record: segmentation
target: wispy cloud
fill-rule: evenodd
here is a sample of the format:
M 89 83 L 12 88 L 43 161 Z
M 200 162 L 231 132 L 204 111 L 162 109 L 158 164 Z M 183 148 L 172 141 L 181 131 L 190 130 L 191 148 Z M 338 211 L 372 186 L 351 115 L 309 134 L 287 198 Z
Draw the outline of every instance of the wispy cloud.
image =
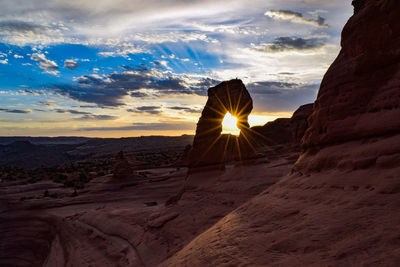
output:
M 85 115 L 81 117 L 73 119 L 75 120 L 82 121 L 88 121 L 92 120 L 97 121 L 101 121 L 114 120 L 118 118 L 117 116 L 107 115 L 98 115 L 93 114 L 89 115 Z
M 146 113 L 156 115 L 154 114 L 159 114 L 163 111 L 159 110 L 162 108 L 158 106 L 141 106 L 134 109 L 127 109 L 128 112 L 139 113 Z
M 25 109 L 24 110 L 18 109 L 8 109 L 0 108 L 0 111 L 6 112 L 8 113 L 23 114 L 31 113 L 33 111 Z
M 254 45 L 253 44 L 253 48 L 260 52 L 271 53 L 283 52 L 288 51 L 302 51 L 313 50 L 322 47 L 325 43 L 323 40 L 315 38 L 288 37 L 278 37 L 271 43 L 265 43 L 258 46 Z
M 265 16 L 267 16 L 275 20 L 288 21 L 292 22 L 293 23 L 306 24 L 311 25 L 317 27 L 325 28 L 329 27 L 329 25 L 325 23 L 325 18 L 318 16 L 314 19 L 310 19 L 303 17 L 303 13 L 296 12 L 289 10 L 271 10 L 266 12 L 265 11 Z
M 175 123 L 171 122 L 171 123 L 167 122 L 169 123 L 135 123 L 129 126 L 111 127 L 91 127 L 81 128 L 80 131 L 129 131 L 136 130 L 157 131 L 163 131 L 178 130 L 176 129 L 183 130 L 193 130 L 195 126 L 193 123 Z

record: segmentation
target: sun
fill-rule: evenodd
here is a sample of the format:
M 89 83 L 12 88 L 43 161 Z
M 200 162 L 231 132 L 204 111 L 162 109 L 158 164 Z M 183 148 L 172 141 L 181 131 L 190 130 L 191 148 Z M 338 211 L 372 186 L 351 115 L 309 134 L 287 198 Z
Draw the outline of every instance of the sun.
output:
M 237 124 L 237 118 L 233 116 L 228 112 L 225 116 L 222 122 L 222 134 L 230 134 L 238 136 L 240 133 L 240 129 L 238 129 Z

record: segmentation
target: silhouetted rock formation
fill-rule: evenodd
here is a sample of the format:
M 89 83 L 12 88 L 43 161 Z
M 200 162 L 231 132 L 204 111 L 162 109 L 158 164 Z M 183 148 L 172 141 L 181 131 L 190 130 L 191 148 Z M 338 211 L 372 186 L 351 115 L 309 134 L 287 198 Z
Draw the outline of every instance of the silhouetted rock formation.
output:
M 121 151 L 117 154 L 116 158 L 116 162 L 113 171 L 113 177 L 116 179 L 126 179 L 132 176 L 133 174 L 133 170 L 124 155 L 123 151 Z
M 189 167 L 192 169 L 197 167 L 210 166 L 222 167 L 225 160 L 225 152 L 227 148 L 231 144 L 229 135 L 227 136 L 221 135 L 222 129 L 222 121 L 226 113 L 229 112 L 238 119 L 237 127 L 241 130 L 240 136 L 237 140 L 237 148 L 235 157 L 239 159 L 247 159 L 253 152 L 245 137 L 249 132 L 248 116 L 253 108 L 251 96 L 245 87 L 242 81 L 238 79 L 226 81 L 208 90 L 208 100 L 202 112 L 201 117 L 198 122 L 192 150 L 189 157 Z
M 268 123 L 263 126 L 256 126 L 251 128 L 251 138 L 252 142 L 261 145 L 270 145 L 283 144 L 290 143 L 299 144 L 308 126 L 307 120 L 313 110 L 313 104 L 307 104 L 303 105 L 296 110 L 291 118 L 280 118 Z

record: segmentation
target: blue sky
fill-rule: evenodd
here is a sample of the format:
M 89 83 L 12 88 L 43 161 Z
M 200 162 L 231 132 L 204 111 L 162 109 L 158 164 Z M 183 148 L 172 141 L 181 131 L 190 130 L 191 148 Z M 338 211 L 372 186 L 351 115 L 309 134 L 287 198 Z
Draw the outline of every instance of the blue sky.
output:
M 301 0 L 280 1 L 270 0 L 230 0 L 151 0 L 147 1 L 129 0 L 64 1 L 60 0 L 0 0 L 0 129 L 0 135 L 58 136 L 63 135 L 112 137 L 150 135 L 176 135 L 194 133 L 195 125 L 206 100 L 207 89 L 224 80 L 239 78 L 244 81 L 254 100 L 254 107 L 250 124 L 263 124 L 278 117 L 288 117 L 299 105 L 314 102 L 321 78 L 340 50 L 340 31 L 352 13 L 351 1 Z

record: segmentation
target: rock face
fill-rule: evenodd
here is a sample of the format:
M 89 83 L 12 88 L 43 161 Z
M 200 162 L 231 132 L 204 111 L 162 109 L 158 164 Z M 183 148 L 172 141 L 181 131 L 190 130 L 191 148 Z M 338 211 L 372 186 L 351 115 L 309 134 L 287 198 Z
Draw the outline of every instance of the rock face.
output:
M 400 132 L 400 24 L 398 20 L 400 9 L 400 2 L 392 0 L 376 1 L 357 0 L 353 2 L 356 12 L 343 29 L 342 36 L 342 49 L 338 57 L 330 67 L 321 84 L 314 111 L 310 118 L 310 127 L 306 133 L 303 142 L 304 148 L 317 147 L 358 139 Z
M 125 157 L 122 150 L 117 154 L 116 158 L 116 162 L 113 171 L 113 177 L 116 179 L 126 179 L 132 176 L 133 174 L 133 169 L 131 168 L 129 163 Z
M 307 120 L 313 110 L 313 104 L 307 104 L 303 105 L 296 110 L 291 118 L 280 118 L 268 123 L 263 126 L 256 126 L 251 128 L 252 132 L 251 136 L 254 143 L 265 144 L 269 145 L 282 144 L 290 143 L 299 144 L 305 132 L 308 127 L 308 122 Z
M 238 119 L 237 127 L 241 130 L 240 136 L 237 140 L 238 145 L 237 156 L 241 159 L 247 158 L 252 152 L 251 146 L 246 140 L 246 135 L 249 135 L 249 131 L 248 116 L 252 110 L 253 106 L 251 97 L 241 80 L 235 79 L 234 80 L 226 81 L 208 90 L 208 99 L 198 123 L 192 149 L 189 156 L 189 167 L 192 169 L 205 166 L 213 166 L 222 167 L 225 159 L 225 154 L 226 148 L 231 141 L 229 137 L 221 135 L 222 129 L 222 121 L 226 113 L 229 112 Z

